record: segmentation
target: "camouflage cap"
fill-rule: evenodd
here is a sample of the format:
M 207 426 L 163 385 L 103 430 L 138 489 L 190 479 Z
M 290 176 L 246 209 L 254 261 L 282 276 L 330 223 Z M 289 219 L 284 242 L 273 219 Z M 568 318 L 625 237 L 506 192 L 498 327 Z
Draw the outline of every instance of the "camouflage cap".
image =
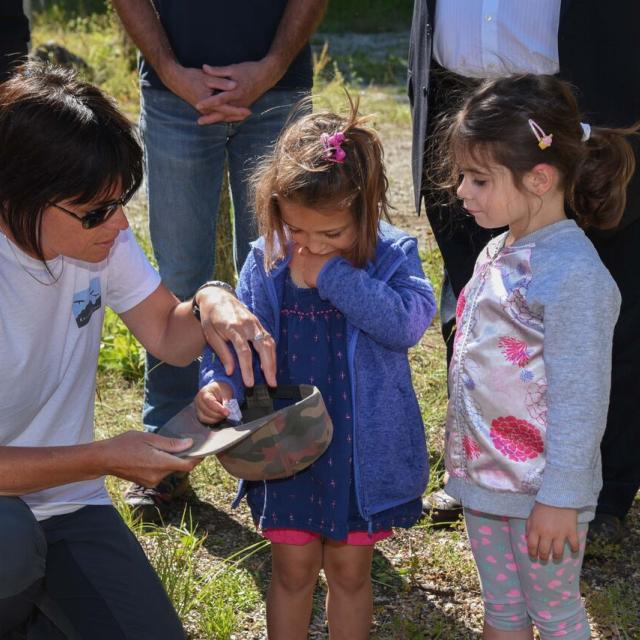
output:
M 166 437 L 193 438 L 193 447 L 178 455 L 185 457 L 199 457 L 216 454 L 223 467 L 235 477 L 248 480 L 268 480 L 288 477 L 304 469 L 317 459 L 328 447 L 332 439 L 333 427 L 320 392 L 316 387 L 309 385 L 281 385 L 275 388 L 259 385 L 247 390 L 245 401 L 241 407 L 244 423 L 232 426 L 224 422 L 210 427 L 198 422 L 194 406 L 190 405 L 165 424 L 157 433 Z M 273 407 L 273 400 L 292 400 L 293 404 L 277 411 Z

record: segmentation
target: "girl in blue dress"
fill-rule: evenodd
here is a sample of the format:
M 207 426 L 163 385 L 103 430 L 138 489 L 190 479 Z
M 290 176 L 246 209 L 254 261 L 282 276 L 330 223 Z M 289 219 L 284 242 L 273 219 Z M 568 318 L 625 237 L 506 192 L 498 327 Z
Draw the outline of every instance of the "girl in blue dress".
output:
M 418 342 L 432 320 L 436 309 L 432 288 L 423 273 L 415 239 L 380 219 L 387 216 L 387 183 L 380 140 L 353 104 L 347 118 L 331 113 L 312 113 L 292 123 L 281 136 L 271 156 L 264 160 L 255 177 L 256 210 L 261 233 L 241 271 L 237 295 L 259 318 L 277 346 L 278 384 L 313 384 L 320 389 L 334 426 L 333 440 L 325 453 L 308 468 L 290 478 L 261 482 L 242 482 L 237 502 L 245 495 L 256 524 L 272 544 L 272 577 L 267 600 L 267 626 L 271 640 L 306 638 L 311 612 L 313 591 L 321 567 L 328 583 L 327 612 L 331 638 L 355 640 L 368 637 L 372 614 L 371 565 L 374 543 L 391 535 L 393 527 L 411 527 L 421 516 L 421 497 L 429 477 L 424 428 L 411 380 L 407 350 Z M 239 376 L 229 376 L 208 350 L 203 359 L 200 391 L 196 403 L 202 422 L 220 422 L 227 414 L 222 401 L 234 397 L 241 401 L 245 393 Z M 253 339 L 258 343 L 266 339 L 260 334 Z

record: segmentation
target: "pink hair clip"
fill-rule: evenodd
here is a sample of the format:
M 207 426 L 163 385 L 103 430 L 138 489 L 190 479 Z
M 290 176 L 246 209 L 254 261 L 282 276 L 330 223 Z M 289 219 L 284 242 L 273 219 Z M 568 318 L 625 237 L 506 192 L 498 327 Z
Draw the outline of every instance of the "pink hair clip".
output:
M 342 145 L 346 139 L 346 136 L 341 132 L 337 132 L 331 135 L 324 133 L 321 134 L 321 142 L 324 149 L 322 156 L 323 159 L 333 162 L 341 164 L 343 163 L 346 157 L 346 152 L 342 149 Z
M 528 119 L 528 123 L 533 133 L 538 141 L 538 145 L 541 150 L 544 150 L 552 145 L 553 134 L 546 134 L 542 128 L 532 119 Z

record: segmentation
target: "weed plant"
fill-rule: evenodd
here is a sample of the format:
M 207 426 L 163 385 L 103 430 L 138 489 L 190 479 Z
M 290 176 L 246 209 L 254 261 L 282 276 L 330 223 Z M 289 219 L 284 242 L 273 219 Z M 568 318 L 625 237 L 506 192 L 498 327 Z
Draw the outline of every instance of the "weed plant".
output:
M 138 341 L 129 331 L 119 317 L 108 307 L 105 312 L 105 319 L 103 327 L 98 364 L 99 371 L 104 373 L 111 372 L 120 375 L 124 380 L 132 382 L 141 380 L 144 374 L 145 360 L 145 354 L 144 350 Z
M 138 82 L 135 62 L 136 58 L 135 50 L 123 30 L 117 17 L 111 8 L 107 8 L 101 13 L 82 14 L 73 12 L 70 7 L 71 3 L 46 3 L 45 8 L 39 10 L 35 6 L 33 11 L 32 52 L 41 45 L 52 42 L 62 46 L 86 62 L 88 69 L 78 68 L 79 72 L 85 79 L 98 85 L 109 94 L 116 98 L 121 108 L 132 118 L 136 118 L 138 111 Z

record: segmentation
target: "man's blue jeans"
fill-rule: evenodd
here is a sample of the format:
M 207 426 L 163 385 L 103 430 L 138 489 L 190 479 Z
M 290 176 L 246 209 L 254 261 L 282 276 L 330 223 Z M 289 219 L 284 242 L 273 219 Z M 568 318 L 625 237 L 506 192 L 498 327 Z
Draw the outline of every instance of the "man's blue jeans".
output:
M 248 182 L 257 161 L 270 150 L 286 121 L 291 109 L 305 94 L 301 92 L 273 90 L 266 93 L 251 106 L 252 115 L 243 122 L 202 126 L 197 124 L 198 112 L 186 102 L 166 90 L 142 88 L 140 129 L 145 147 L 150 231 L 153 248 L 163 283 L 182 300 L 190 298 L 201 284 L 214 277 L 216 226 L 225 159 L 228 163 L 235 222 L 235 263 L 239 271 L 248 253 L 250 241 L 258 237 L 253 212 L 249 203 Z M 197 390 L 198 363 L 182 368 L 171 367 L 148 355 L 145 382 L 144 424 L 146 429 L 155 430 L 190 402 Z

